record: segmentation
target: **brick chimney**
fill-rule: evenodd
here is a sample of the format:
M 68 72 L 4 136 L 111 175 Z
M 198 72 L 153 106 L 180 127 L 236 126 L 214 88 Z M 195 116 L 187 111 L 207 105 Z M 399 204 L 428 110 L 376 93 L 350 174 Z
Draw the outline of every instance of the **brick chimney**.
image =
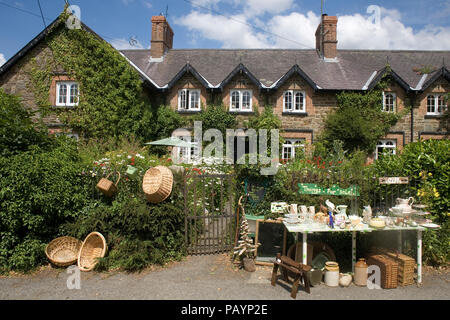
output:
M 165 53 L 172 48 L 173 44 L 173 36 L 174 34 L 172 30 L 165 17 L 166 16 L 153 16 L 151 20 L 152 22 L 152 27 L 151 50 L 151 59 L 157 59 L 162 58 Z
M 319 25 L 317 29 L 315 34 L 316 38 L 316 48 L 319 52 L 321 56 L 326 59 L 335 59 L 337 56 L 337 26 L 338 18 L 335 16 L 329 16 L 325 14 L 322 17 L 322 21 Z M 321 37 L 322 28 L 321 27 L 323 24 L 323 37 Z

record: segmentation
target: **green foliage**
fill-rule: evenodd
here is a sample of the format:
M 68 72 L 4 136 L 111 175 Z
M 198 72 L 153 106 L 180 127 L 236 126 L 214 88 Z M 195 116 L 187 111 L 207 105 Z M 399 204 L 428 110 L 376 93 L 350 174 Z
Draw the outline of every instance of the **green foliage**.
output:
M 410 177 L 416 184 L 416 202 L 428 205 L 428 209 L 432 214 L 432 220 L 441 225 L 442 229 L 435 232 L 425 232 L 424 239 L 424 259 L 427 263 L 434 264 L 440 264 L 448 262 L 450 257 L 450 225 L 449 221 L 450 211 L 450 200 L 448 196 L 450 193 L 450 140 L 428 140 L 419 142 L 411 143 L 405 146 L 401 154 L 397 155 L 389 155 L 380 159 L 375 162 L 375 169 L 378 174 L 386 172 L 395 172 L 396 174 Z
M 144 198 L 141 192 L 121 187 L 118 195 L 110 204 L 106 201 L 94 202 L 85 207 L 80 213 L 79 219 L 72 223 L 66 224 L 63 228 L 68 234 L 81 239 L 94 230 L 103 234 L 107 241 L 109 254 L 101 260 L 96 270 L 119 269 L 132 272 L 141 270 L 151 264 L 163 264 L 170 260 L 182 258 L 184 251 L 184 202 L 182 196 L 181 183 L 176 183 L 170 198 L 159 204 L 149 204 Z
M 391 127 L 408 112 L 408 108 L 401 112 L 396 113 L 382 112 L 382 89 L 387 85 L 384 81 L 376 88 L 366 93 L 348 92 L 343 92 L 337 95 L 338 108 L 335 112 L 328 115 L 325 121 L 325 127 L 319 140 L 323 142 L 327 148 L 330 148 L 334 140 L 340 140 L 344 142 L 344 149 L 350 152 L 357 150 L 361 150 L 369 154 L 374 151 L 379 139 L 386 135 Z
M 5 156 L 27 150 L 31 145 L 46 144 L 50 142 L 46 134 L 39 125 L 34 123 L 31 119 L 32 113 L 25 108 L 18 97 L 7 94 L 0 87 L 0 156 Z
M 223 105 L 208 105 L 194 120 L 202 122 L 202 127 L 203 133 L 209 129 L 216 129 L 220 131 L 225 139 L 226 135 L 226 129 L 234 129 L 236 126 L 236 117 L 229 112 Z
M 42 252 L 38 252 L 41 244 L 49 241 L 60 234 L 59 228 L 61 224 L 76 218 L 78 210 L 84 206 L 89 197 L 89 188 L 84 177 L 80 174 L 82 170 L 77 152 L 76 145 L 66 138 L 62 137 L 56 140 L 54 148 L 50 150 L 44 150 L 35 146 L 31 147 L 29 151 L 7 157 L 0 157 L 0 261 L 2 270 L 17 269 L 21 271 L 27 271 L 42 261 Z
M 123 135 L 133 134 L 137 137 L 147 139 L 152 136 L 153 128 L 147 125 L 152 122 L 153 116 L 149 102 L 144 93 L 139 75 L 121 55 L 111 45 L 84 29 L 69 29 L 65 27 L 65 22 L 68 16 L 65 12 L 60 16 L 60 23 L 54 26 L 45 40 L 52 53 L 43 63 L 34 63 L 30 73 L 37 102 L 42 117 L 52 111 L 56 113 L 63 122 L 86 138 L 97 137 L 111 137 L 118 138 Z M 76 108 L 60 110 L 51 109 L 49 103 L 49 95 L 52 73 L 62 68 L 67 74 L 77 80 L 80 86 L 80 95 L 79 104 Z

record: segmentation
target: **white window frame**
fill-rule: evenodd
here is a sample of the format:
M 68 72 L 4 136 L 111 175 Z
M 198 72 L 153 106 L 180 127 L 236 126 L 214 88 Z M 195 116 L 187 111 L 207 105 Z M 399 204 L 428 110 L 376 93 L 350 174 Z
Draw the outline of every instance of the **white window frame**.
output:
M 397 143 L 396 140 L 388 139 L 384 139 L 379 141 L 376 147 L 375 154 L 375 159 L 378 159 L 380 155 L 378 151 L 379 148 L 383 148 L 383 153 L 385 150 L 386 149 L 392 149 L 392 154 L 396 154 Z
M 306 95 L 305 91 L 295 90 L 288 90 L 283 93 L 283 112 L 294 113 L 306 113 Z M 291 108 L 288 108 L 286 98 L 286 96 L 289 92 L 291 95 Z M 297 96 L 299 94 L 303 95 L 302 96 L 301 101 L 300 100 L 297 104 L 296 94 Z
M 181 111 L 200 111 L 201 109 L 201 90 L 199 89 L 182 89 L 178 91 L 178 110 Z M 197 106 L 195 107 L 193 106 L 193 102 L 191 98 L 191 94 L 194 93 L 198 95 L 198 98 L 196 102 Z M 184 107 L 183 108 L 182 101 L 182 94 L 184 94 L 185 99 L 184 103 Z
M 397 97 L 395 92 L 388 91 L 384 91 L 386 92 L 383 92 L 383 104 L 382 111 L 385 112 L 396 112 L 397 106 L 396 101 L 397 103 Z M 393 103 L 392 110 L 386 110 L 386 95 L 392 95 L 393 99 Z
M 252 112 L 253 108 L 253 102 L 252 104 L 253 96 L 252 90 L 246 89 L 232 89 L 234 90 L 230 90 L 230 112 Z M 248 93 L 250 97 L 249 96 L 250 99 L 248 108 L 243 108 L 243 98 L 245 93 Z M 238 104 L 238 108 L 235 107 L 233 101 L 233 94 L 237 92 L 239 101 L 237 101 L 239 105 Z
M 71 107 L 78 106 L 79 102 L 80 91 L 79 90 L 79 86 L 78 82 L 72 81 L 57 81 L 56 84 L 56 103 L 55 105 L 59 107 Z M 65 100 L 64 102 L 60 102 L 60 97 L 61 99 L 60 93 L 61 85 L 66 85 L 66 95 Z M 76 100 L 75 102 L 71 102 L 70 103 L 72 87 L 77 85 L 77 93 Z
M 288 161 L 296 158 L 296 148 L 303 147 L 304 149 L 305 145 L 305 139 L 300 138 L 298 139 L 285 139 L 285 143 L 282 146 L 282 154 L 281 156 L 282 160 L 286 160 Z M 291 153 L 289 158 L 285 158 L 285 153 L 289 153 L 287 152 Z
M 429 115 L 443 115 L 447 107 L 445 100 L 445 97 L 446 93 L 436 93 L 432 94 L 428 94 L 426 97 L 426 107 L 427 111 L 426 114 Z M 434 111 L 429 111 L 428 104 L 428 99 L 429 97 L 433 97 L 434 105 Z M 439 111 L 439 97 L 443 96 L 444 105 L 442 107 L 441 111 Z

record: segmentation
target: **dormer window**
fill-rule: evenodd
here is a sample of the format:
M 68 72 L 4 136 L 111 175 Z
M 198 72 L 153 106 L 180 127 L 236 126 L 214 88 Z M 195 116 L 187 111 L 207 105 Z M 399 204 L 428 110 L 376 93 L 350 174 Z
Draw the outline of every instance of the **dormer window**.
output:
M 442 115 L 447 108 L 445 100 L 444 94 L 433 94 L 427 96 L 427 115 Z
M 60 106 L 69 107 L 77 106 L 79 102 L 79 87 L 77 82 L 69 81 L 58 81 L 56 84 L 56 106 Z
M 284 91 L 283 104 L 283 112 L 293 112 L 302 113 L 306 112 L 305 103 L 305 92 L 301 91 L 288 90 L 290 91 Z
M 230 111 L 234 112 L 238 111 L 245 112 L 251 112 L 252 110 L 252 91 L 250 90 L 231 90 L 230 95 Z
M 178 96 L 178 110 L 181 111 L 200 111 L 200 90 L 198 89 L 183 89 L 179 91 Z
M 387 112 L 395 112 L 396 106 L 396 94 L 392 92 L 383 92 L 383 104 L 382 111 Z

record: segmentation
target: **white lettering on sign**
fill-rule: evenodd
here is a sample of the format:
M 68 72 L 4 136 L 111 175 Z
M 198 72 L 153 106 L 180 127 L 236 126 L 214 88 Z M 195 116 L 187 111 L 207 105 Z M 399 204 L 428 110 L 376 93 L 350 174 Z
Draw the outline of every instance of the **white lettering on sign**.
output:
M 409 178 L 407 177 L 380 177 L 379 179 L 379 183 L 382 184 L 408 184 L 409 182 Z

